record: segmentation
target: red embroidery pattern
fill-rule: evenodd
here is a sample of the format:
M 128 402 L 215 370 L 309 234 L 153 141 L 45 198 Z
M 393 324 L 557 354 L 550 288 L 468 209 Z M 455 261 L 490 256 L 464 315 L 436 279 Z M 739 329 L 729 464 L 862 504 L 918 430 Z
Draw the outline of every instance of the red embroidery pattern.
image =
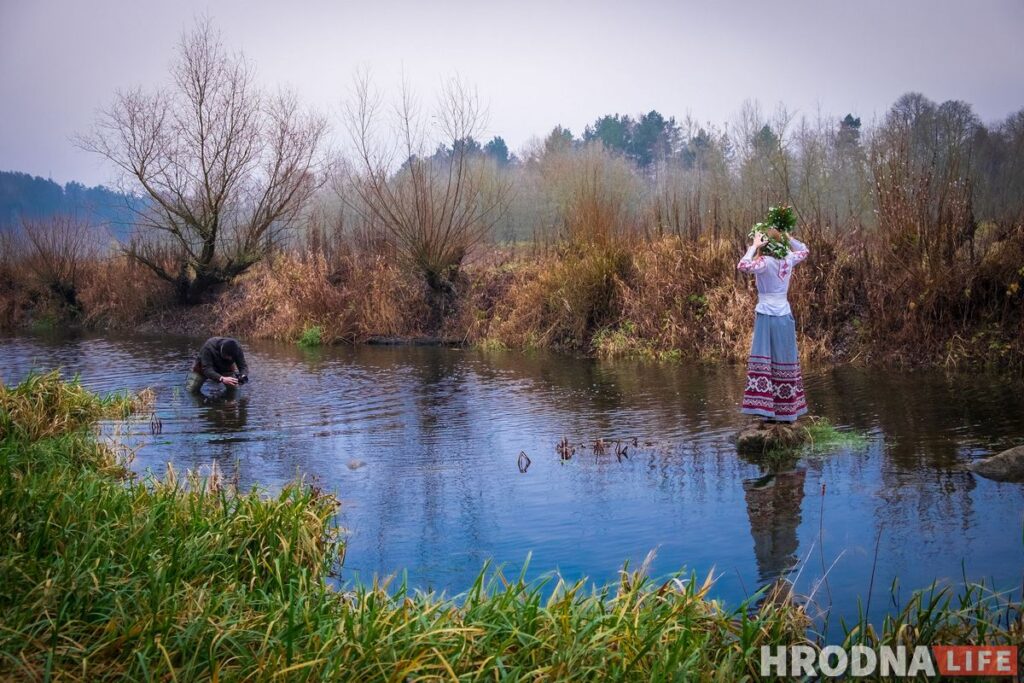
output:
M 797 417 L 807 411 L 801 371 L 798 363 L 773 363 L 769 357 L 751 355 L 748 361 L 747 384 L 743 395 L 742 408 L 744 412 L 752 413 L 772 418 L 779 417 Z
M 758 256 L 754 259 L 749 261 L 744 259 L 739 262 L 737 266 L 738 269 L 743 272 L 756 272 L 763 269 L 764 265 L 764 256 Z

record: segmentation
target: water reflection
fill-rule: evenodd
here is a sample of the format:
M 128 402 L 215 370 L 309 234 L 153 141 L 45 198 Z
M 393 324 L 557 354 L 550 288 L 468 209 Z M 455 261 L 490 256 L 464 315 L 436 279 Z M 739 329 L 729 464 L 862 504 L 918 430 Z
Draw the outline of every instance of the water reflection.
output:
M 415 586 L 461 590 L 489 557 L 513 570 L 532 552 L 531 576 L 555 569 L 570 579 L 586 575 L 599 582 L 614 581 L 623 561 L 639 562 L 656 547 L 655 574 L 685 569 L 720 575 L 715 594 L 736 603 L 757 586 L 798 573 L 791 570 L 813 547 L 815 562 L 800 569 L 798 591 L 812 588 L 827 565 L 835 615 L 853 615 L 875 569 L 877 590 L 898 576 L 903 587 L 927 586 L 933 579 L 987 578 L 1016 587 L 1024 562 L 1021 529 L 1024 487 L 978 480 L 962 470 L 966 460 L 1024 440 L 1024 393 L 1021 378 L 883 372 L 852 368 L 808 372 L 806 389 L 814 411 L 839 424 L 866 430 L 873 438 L 867 447 L 804 460 L 794 469 L 770 474 L 738 457 L 729 439 L 741 424 L 742 367 L 583 361 L 565 356 L 423 348 L 332 348 L 309 351 L 292 345 L 245 342 L 252 381 L 234 398 L 195 399 L 180 389 L 185 371 L 201 339 L 82 337 L 67 339 L 23 337 L 0 339 L 0 378 L 18 380 L 31 368 L 63 367 L 95 390 L 155 388 L 163 429 L 139 453 L 136 469 L 162 472 L 168 460 L 179 470 L 218 463 L 228 476 L 274 489 L 302 473 L 343 499 L 339 523 L 349 531 L 345 581 L 405 571 Z M 555 447 L 564 436 L 577 445 L 600 438 L 631 443 L 628 459 L 583 449 L 564 462 Z M 533 461 L 526 474 L 517 467 L 521 450 Z M 886 609 L 887 601 L 875 599 L 872 609 Z
M 749 479 L 743 482 L 747 512 L 753 539 L 759 585 L 770 584 L 790 573 L 798 564 L 798 531 L 801 521 L 801 509 L 804 498 L 805 470 L 799 469 L 779 472 L 770 472 L 756 479 Z
M 248 422 L 248 406 L 250 399 L 237 391 L 224 391 L 208 396 L 204 395 L 200 396 L 189 394 L 189 398 L 195 403 L 198 408 L 197 412 L 204 420 L 201 432 L 218 435 L 232 435 L 245 432 Z M 216 442 L 220 443 L 229 442 L 222 438 Z

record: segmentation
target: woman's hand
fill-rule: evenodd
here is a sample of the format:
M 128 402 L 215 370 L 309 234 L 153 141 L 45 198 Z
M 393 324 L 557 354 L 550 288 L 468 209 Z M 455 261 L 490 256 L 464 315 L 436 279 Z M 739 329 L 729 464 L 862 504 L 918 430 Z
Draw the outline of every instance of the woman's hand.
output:
M 755 248 L 759 248 L 767 243 L 767 236 L 762 232 L 758 231 L 754 233 L 752 246 Z

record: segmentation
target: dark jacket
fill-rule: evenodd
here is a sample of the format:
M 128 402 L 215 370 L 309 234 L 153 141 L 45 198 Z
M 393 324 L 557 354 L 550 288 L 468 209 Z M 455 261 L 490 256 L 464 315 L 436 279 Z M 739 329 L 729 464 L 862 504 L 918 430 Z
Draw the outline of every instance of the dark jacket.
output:
M 212 337 L 205 342 L 200 351 L 193 369 L 211 380 L 219 382 L 222 375 L 229 375 L 233 373 L 232 365 L 237 366 L 238 374 L 246 374 L 248 370 L 241 346 L 235 339 L 228 337 Z

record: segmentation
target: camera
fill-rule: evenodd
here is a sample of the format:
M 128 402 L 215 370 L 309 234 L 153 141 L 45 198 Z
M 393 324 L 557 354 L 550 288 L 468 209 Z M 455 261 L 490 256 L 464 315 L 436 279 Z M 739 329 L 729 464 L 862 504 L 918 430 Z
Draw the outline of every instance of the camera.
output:
M 238 375 L 237 374 L 238 385 L 242 385 L 246 384 L 249 380 L 249 378 L 247 374 L 243 373 Z

